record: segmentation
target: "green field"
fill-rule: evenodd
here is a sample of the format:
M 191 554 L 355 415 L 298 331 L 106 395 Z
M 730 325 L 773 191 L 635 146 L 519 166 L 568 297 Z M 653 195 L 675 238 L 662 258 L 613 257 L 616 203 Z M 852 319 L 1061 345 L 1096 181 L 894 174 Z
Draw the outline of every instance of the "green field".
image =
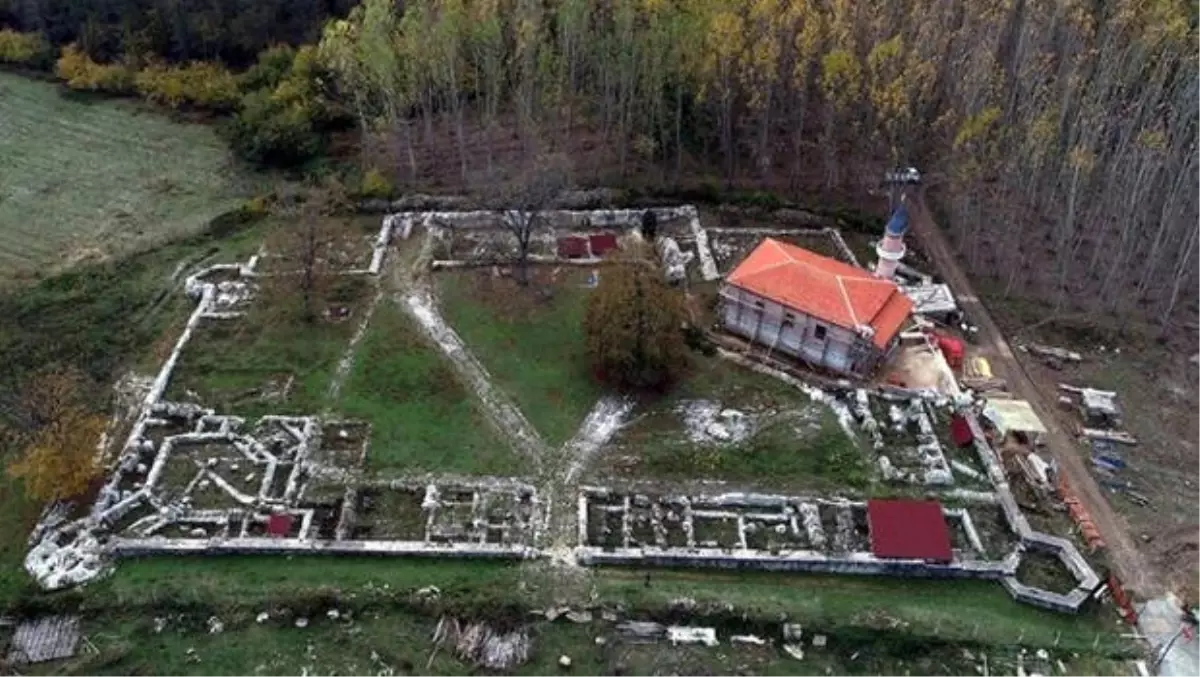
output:
M 693 353 L 688 373 L 667 395 L 643 402 L 633 412 L 630 423 L 617 433 L 590 474 L 598 483 L 609 477 L 632 479 L 711 480 L 751 482 L 757 487 L 788 491 L 865 489 L 871 476 L 865 451 L 842 430 L 832 409 L 809 398 L 793 386 L 716 356 Z M 745 438 L 726 442 L 697 442 L 681 408 L 698 403 L 745 413 L 751 421 L 751 431 Z
M 389 299 L 381 302 L 356 353 L 355 363 L 335 407 L 349 417 L 371 421 L 372 440 L 367 462 L 368 469 L 389 474 L 424 472 L 512 475 L 530 471 L 481 413 L 476 397 L 464 387 L 448 360 L 418 332 L 409 318 Z
M 362 318 L 370 307 L 373 290 L 362 278 L 346 277 L 334 279 L 316 302 L 320 307 L 337 305 L 349 309 L 349 317 L 334 323 L 320 316 L 310 324 L 300 319 L 299 299 L 288 298 L 275 308 L 262 303 L 252 303 L 245 316 L 236 320 L 212 320 L 200 324 L 181 353 L 166 394 L 169 399 L 188 399 L 193 392 L 202 403 L 225 413 L 252 417 L 281 412 L 300 415 L 318 413 L 323 406 L 336 368 Z M 272 398 L 265 395 L 272 390 L 286 392 L 286 396 Z
M 30 273 L 36 266 L 65 264 L 109 255 L 199 231 L 214 216 L 231 208 L 251 193 L 257 180 L 239 168 L 210 126 L 177 123 L 129 103 L 62 95 L 56 85 L 0 72 L 0 278 Z
M 448 651 L 433 652 L 430 639 L 441 615 L 488 620 L 504 627 L 523 624 L 534 638 L 534 654 L 517 674 L 563 674 L 557 657 L 571 656 L 575 673 L 590 674 L 784 674 L 883 674 L 909 670 L 915 674 L 971 674 L 978 664 L 962 652 L 989 653 L 993 674 L 1010 674 L 1017 647 L 1045 648 L 1074 674 L 1115 674 L 1132 645 L 1099 613 L 1073 618 L 1012 603 L 997 584 L 974 581 L 910 581 L 876 578 L 652 571 L 647 587 L 642 571 L 598 569 L 593 580 L 599 604 L 625 606 L 624 618 L 668 620 L 678 599 L 694 600 L 693 622 L 716 627 L 723 643 L 717 648 L 623 643 L 612 624 L 597 617 L 593 623 L 546 622 L 526 613 L 551 601 L 518 566 L 493 562 L 295 557 L 221 557 L 125 561 L 113 576 L 84 589 L 76 599 L 85 613 L 85 632 L 99 653 L 38 667 L 44 674 L 298 674 L 364 674 L 391 666 L 399 674 L 478 674 Z M 778 648 L 781 619 L 803 625 L 805 638 L 826 634 L 827 647 L 805 646 L 806 659 L 799 663 Z M 730 634 L 757 634 L 773 643 L 763 647 L 731 645 Z M 211 634 L 206 624 L 211 616 L 224 623 L 224 632 Z M 428 585 L 439 589 L 434 599 L 416 592 Z M 271 618 L 260 624 L 254 618 L 265 610 Z M 308 627 L 296 628 L 295 618 L 306 618 Z
M 582 324 L 588 291 L 584 285 L 586 270 L 554 270 L 536 266 L 531 269 L 532 280 L 528 287 L 519 287 L 512 278 L 493 278 L 488 270 L 442 272 L 435 275 L 443 315 L 491 374 L 497 384 L 506 390 L 549 444 L 559 445 L 571 437 L 603 391 L 589 373 L 585 351 Z

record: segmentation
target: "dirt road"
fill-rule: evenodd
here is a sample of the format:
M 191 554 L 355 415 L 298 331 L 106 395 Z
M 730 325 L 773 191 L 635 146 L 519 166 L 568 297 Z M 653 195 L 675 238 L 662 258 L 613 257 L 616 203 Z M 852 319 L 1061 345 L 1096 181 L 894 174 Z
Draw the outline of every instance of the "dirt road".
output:
M 1155 597 L 1163 593 L 1162 580 L 1130 536 L 1123 521 L 1112 508 L 1088 470 L 1075 440 L 1060 427 L 1052 409 L 1055 401 L 1040 389 L 1027 373 L 1007 343 L 1002 333 L 976 294 L 969 280 L 944 235 L 934 222 L 921 194 L 910 205 L 910 220 L 925 252 L 954 291 L 959 304 L 979 328 L 978 351 L 988 359 L 996 376 L 1006 380 L 1010 392 L 1030 403 L 1048 430 L 1047 446 L 1107 543 L 1109 562 L 1126 587 L 1144 598 Z

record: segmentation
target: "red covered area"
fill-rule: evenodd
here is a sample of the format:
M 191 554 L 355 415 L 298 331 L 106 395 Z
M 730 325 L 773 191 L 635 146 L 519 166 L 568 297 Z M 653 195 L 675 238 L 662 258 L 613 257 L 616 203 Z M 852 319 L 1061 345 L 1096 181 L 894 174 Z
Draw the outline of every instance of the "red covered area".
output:
M 936 341 L 948 364 L 953 370 L 957 370 L 961 369 L 964 360 L 965 348 L 963 341 L 952 336 L 941 334 L 935 334 Z
M 973 443 L 974 437 L 967 419 L 960 415 L 956 414 L 952 416 L 950 430 L 952 439 L 955 445 L 961 448 L 969 446 Z
M 557 242 L 558 256 L 561 258 L 585 258 L 588 254 L 588 242 L 586 238 L 575 236 L 560 237 Z
M 615 234 L 607 233 L 609 234 L 596 234 L 589 237 L 592 255 L 600 258 L 608 252 L 618 248 L 618 242 Z
M 942 563 L 952 561 L 951 541 L 940 502 L 929 500 L 901 499 L 874 499 L 868 501 L 867 506 L 872 552 L 876 557 L 894 559 L 917 559 Z
M 288 535 L 291 530 L 293 522 L 293 516 L 289 514 L 274 514 L 269 516 L 266 528 L 268 534 L 275 537 L 284 537 Z

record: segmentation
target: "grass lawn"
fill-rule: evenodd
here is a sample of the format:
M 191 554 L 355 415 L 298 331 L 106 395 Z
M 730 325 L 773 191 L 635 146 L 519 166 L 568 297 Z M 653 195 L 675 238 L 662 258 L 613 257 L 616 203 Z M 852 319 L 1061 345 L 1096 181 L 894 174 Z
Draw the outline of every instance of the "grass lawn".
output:
M 501 387 L 509 393 L 548 443 L 555 446 L 570 438 L 603 391 L 591 377 L 585 355 L 582 325 L 589 290 L 583 285 L 588 272 L 569 267 L 532 266 L 530 286 L 521 288 L 512 278 L 493 277 L 490 269 L 438 272 L 435 276 L 443 314 Z
M 722 359 L 694 354 L 690 373 L 665 397 L 643 403 L 634 413 L 630 425 L 621 430 L 603 454 L 596 478 L 614 475 L 630 478 L 709 479 L 754 482 L 756 486 L 784 489 L 864 488 L 870 478 L 867 458 L 858 445 L 842 431 L 832 411 L 791 386 Z M 705 425 L 687 421 L 703 405 L 719 410 L 731 409 L 745 413 L 753 431 L 743 439 L 724 442 L 695 437 Z
M 407 316 L 386 298 L 378 307 L 367 332 L 358 348 L 354 367 L 342 390 L 337 408 L 348 416 L 371 421 L 372 439 L 367 461 L 369 469 L 394 474 L 404 472 L 429 471 L 509 475 L 524 472 L 521 460 L 495 432 L 493 427 L 480 411 L 475 397 L 464 387 L 450 364 L 437 349 L 423 338 Z
M 215 611 L 255 610 L 272 603 L 317 605 L 340 596 L 347 596 L 346 604 L 375 602 L 381 603 L 429 585 L 438 586 L 444 601 L 456 601 L 466 607 L 477 606 L 482 610 L 490 603 L 507 603 L 519 597 L 516 586 L 520 573 L 516 564 L 486 560 L 333 557 L 321 556 L 290 556 L 157 557 L 121 560 L 113 574 L 82 589 L 83 608 L 132 610 L 162 607 L 197 608 Z
M 520 610 L 510 603 L 526 601 L 517 566 L 491 562 L 332 558 L 223 557 L 198 559 L 156 558 L 124 562 L 113 576 L 82 591 L 86 633 L 100 653 L 38 668 L 44 674 L 300 674 L 374 674 L 388 666 L 407 674 L 460 674 L 477 672 L 446 650 L 431 657 L 430 638 L 442 613 L 516 621 Z M 1120 628 L 1094 613 L 1080 617 L 1062 616 L 1012 602 L 995 583 L 954 581 L 910 581 L 869 578 L 653 571 L 649 588 L 640 570 L 600 569 L 595 580 L 601 603 L 625 603 L 632 618 L 666 620 L 673 600 L 690 597 L 698 603 L 696 623 L 717 626 L 722 645 L 711 649 L 695 646 L 635 645 L 621 640 L 610 623 L 549 623 L 525 617 L 536 648 L 530 661 L 516 670 L 516 674 L 562 674 L 557 657 L 570 656 L 574 673 L 587 674 L 765 674 L 882 674 L 907 670 L 917 674 L 970 674 L 976 659 L 964 659 L 962 648 L 989 653 L 993 672 L 1012 670 L 1017 645 L 1047 648 L 1078 674 L 1110 674 L 1122 666 L 1114 660 L 1128 655 L 1129 643 L 1118 636 Z M 798 663 L 777 647 L 781 615 L 804 626 L 806 658 Z M 439 587 L 437 606 L 413 606 L 411 591 L 429 585 Z M 730 644 L 730 634 L 756 634 L 773 642 L 763 647 Z M 213 615 L 225 624 L 223 633 L 209 634 L 206 620 Z M 827 634 L 827 647 L 811 647 L 812 635 Z M 272 619 L 260 624 L 253 620 L 260 611 L 270 611 Z M 163 632 L 153 631 L 154 618 L 165 620 Z M 308 618 L 307 628 L 295 628 L 295 617 Z M 326 615 L 331 607 L 340 610 L 337 620 Z
M 167 391 L 168 399 L 185 399 L 188 391 L 196 393 L 202 403 L 224 413 L 254 417 L 269 413 L 317 414 L 326 402 L 328 389 L 336 367 L 374 294 L 368 281 L 358 277 L 336 277 L 323 302 L 332 305 L 343 305 L 352 309 L 348 317 L 333 322 L 322 317 L 308 324 L 289 306 L 274 306 L 254 301 L 245 317 L 229 320 L 204 320 L 183 350 Z M 290 378 L 294 380 L 285 401 L 270 400 L 262 395 L 264 390 L 278 388 Z
M 36 268 L 114 254 L 198 232 L 211 219 L 249 196 L 262 179 L 239 167 L 211 127 L 179 123 L 124 101 L 61 95 L 58 85 L 0 72 L 0 156 L 0 278 L 33 272 Z
M 1119 623 L 1113 609 L 1089 610 L 1077 616 L 1047 611 L 1013 601 L 998 583 L 982 581 L 919 580 L 880 577 L 800 575 L 751 572 L 719 573 L 612 568 L 598 571 L 596 589 L 603 600 L 623 602 L 632 607 L 662 607 L 683 596 L 693 599 L 702 607 L 720 608 L 729 604 L 755 618 L 776 618 L 785 612 L 789 620 L 823 632 L 851 634 L 898 628 L 913 637 L 999 646 L 1057 646 L 1064 650 L 1103 656 L 1126 656 L 1136 645 L 1119 635 L 1127 629 Z M 651 585 L 645 586 L 646 573 L 650 573 Z

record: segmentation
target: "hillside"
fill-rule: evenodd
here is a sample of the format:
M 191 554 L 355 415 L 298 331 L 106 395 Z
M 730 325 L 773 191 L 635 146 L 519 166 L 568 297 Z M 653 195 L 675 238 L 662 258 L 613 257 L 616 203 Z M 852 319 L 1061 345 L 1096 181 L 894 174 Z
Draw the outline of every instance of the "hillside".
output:
M 178 124 L 161 115 L 149 114 L 129 104 L 113 101 L 86 101 L 63 96 L 55 85 L 0 72 L 0 146 L 5 160 L 0 163 L 0 280 L 161 243 L 198 232 L 211 218 L 233 207 L 250 195 L 251 176 L 239 167 L 209 126 Z

